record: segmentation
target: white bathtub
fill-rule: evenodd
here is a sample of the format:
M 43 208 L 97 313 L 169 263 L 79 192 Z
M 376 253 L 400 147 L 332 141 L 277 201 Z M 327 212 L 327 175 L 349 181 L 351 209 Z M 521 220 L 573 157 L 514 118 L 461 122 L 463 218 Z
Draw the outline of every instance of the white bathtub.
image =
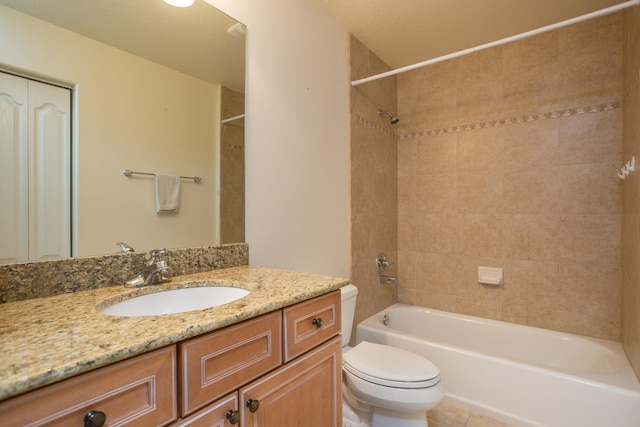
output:
M 357 325 L 357 342 L 367 341 L 391 345 L 411 350 L 426 357 L 440 368 L 447 401 L 516 426 L 581 427 L 640 427 L 640 386 L 619 343 L 424 308 L 401 304 L 395 304 Z M 379 320 L 387 315 L 389 320 L 387 327 Z

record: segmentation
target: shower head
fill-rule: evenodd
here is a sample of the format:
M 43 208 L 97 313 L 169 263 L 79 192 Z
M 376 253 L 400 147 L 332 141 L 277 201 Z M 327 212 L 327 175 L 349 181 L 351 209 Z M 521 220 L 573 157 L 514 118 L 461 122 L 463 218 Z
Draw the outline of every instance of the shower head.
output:
M 378 113 L 381 118 L 384 115 L 388 115 L 390 118 L 390 123 L 393 125 L 398 123 L 399 122 L 399 118 L 398 118 L 389 112 L 386 111 L 378 110 Z

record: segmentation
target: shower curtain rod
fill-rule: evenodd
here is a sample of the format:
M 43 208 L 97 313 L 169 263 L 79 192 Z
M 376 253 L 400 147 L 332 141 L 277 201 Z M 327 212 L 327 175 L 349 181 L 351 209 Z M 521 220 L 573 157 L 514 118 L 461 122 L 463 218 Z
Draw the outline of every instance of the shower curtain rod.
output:
M 351 85 L 355 87 L 361 84 L 420 68 L 450 59 L 476 52 L 485 49 L 539 34 L 548 31 L 594 18 L 614 13 L 618 11 L 632 6 L 636 6 L 640 4 L 640 0 L 631 0 L 613 6 L 563 21 L 502 39 L 459 51 L 454 53 L 448 54 L 435 58 L 389 71 L 361 79 L 352 81 Z
M 225 124 L 235 120 L 237 120 L 245 117 L 245 114 L 241 114 L 236 116 L 221 120 L 221 124 Z

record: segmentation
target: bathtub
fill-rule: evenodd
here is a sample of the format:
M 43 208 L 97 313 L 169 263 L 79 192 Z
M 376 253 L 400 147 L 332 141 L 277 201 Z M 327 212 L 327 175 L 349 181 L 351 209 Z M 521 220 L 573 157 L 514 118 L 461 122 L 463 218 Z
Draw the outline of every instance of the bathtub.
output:
M 579 427 L 593 426 L 640 427 L 640 386 L 619 343 L 503 322 L 401 304 L 395 304 L 357 325 L 356 336 L 357 342 L 368 341 L 404 348 L 422 355 L 439 367 L 445 391 L 445 400 L 453 404 L 516 426 Z M 387 326 L 381 322 L 385 315 L 388 320 Z

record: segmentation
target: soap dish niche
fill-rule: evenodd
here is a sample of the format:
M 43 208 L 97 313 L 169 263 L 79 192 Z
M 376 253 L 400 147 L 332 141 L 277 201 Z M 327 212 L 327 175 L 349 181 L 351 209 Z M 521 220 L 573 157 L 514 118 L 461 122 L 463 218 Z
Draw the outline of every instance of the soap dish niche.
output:
M 478 269 L 478 282 L 482 284 L 496 286 L 504 286 L 504 273 L 502 268 L 490 267 L 484 267 L 480 266 Z

